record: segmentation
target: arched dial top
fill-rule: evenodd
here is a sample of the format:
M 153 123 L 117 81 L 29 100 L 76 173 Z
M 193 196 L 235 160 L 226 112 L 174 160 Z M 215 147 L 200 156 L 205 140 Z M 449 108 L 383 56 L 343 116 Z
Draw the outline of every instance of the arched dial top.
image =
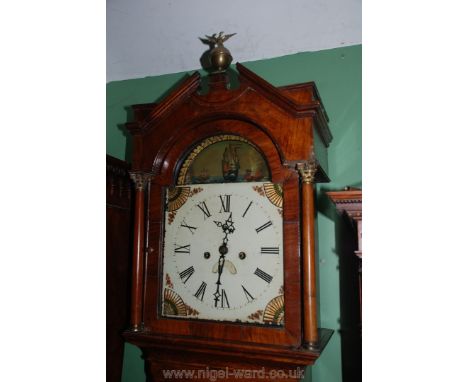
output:
M 224 134 L 210 137 L 203 140 L 192 149 L 181 165 L 177 181 L 177 185 L 191 184 L 212 183 L 255 182 L 271 180 L 269 167 L 265 159 L 256 147 L 243 137 L 236 135 L 229 135 Z

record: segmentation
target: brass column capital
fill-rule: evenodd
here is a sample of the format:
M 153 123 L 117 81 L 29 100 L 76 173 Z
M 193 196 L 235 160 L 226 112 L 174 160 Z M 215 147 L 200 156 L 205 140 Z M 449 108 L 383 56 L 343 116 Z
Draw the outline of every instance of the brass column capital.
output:
M 141 191 L 145 189 L 148 182 L 149 181 L 153 178 L 154 174 L 152 173 L 143 172 L 137 171 L 133 171 L 135 172 L 129 172 L 130 178 L 134 181 L 136 190 Z
M 301 181 L 305 184 L 309 184 L 313 183 L 313 182 L 315 175 L 318 166 L 316 160 L 311 160 L 313 161 L 301 162 L 296 164 L 296 168 L 301 177 Z

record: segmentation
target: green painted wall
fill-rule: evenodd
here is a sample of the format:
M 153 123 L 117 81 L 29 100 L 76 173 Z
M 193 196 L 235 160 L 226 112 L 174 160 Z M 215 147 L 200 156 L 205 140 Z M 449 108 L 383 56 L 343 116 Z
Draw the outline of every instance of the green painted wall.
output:
M 346 354 L 353 354 L 347 350 L 354 342 L 349 332 L 353 330 L 353 323 L 344 322 L 344 311 L 349 316 L 347 288 L 350 281 L 342 274 L 354 266 L 343 260 L 343 254 L 349 250 L 341 245 L 346 229 L 345 222 L 336 213 L 332 204 L 323 193 L 328 190 L 342 189 L 345 185 L 361 187 L 361 45 L 316 52 L 301 53 L 272 59 L 243 63 L 247 67 L 275 86 L 311 81 L 316 82 L 330 119 L 329 125 L 334 137 L 329 150 L 329 176 L 333 182 L 317 186 L 318 213 L 319 311 L 320 326 L 336 330 L 332 339 L 312 370 L 307 370 L 306 379 L 316 382 L 345 382 L 354 380 L 349 376 L 352 360 L 356 354 L 342 358 L 344 348 Z M 183 78 L 186 72 L 167 75 L 107 83 L 107 153 L 118 158 L 130 160 L 127 138 L 123 125 L 130 119 L 129 106 L 133 104 L 154 102 L 165 96 L 172 87 Z M 122 382 L 144 382 L 143 362 L 137 348 L 126 345 Z M 343 338 L 347 335 L 351 340 Z

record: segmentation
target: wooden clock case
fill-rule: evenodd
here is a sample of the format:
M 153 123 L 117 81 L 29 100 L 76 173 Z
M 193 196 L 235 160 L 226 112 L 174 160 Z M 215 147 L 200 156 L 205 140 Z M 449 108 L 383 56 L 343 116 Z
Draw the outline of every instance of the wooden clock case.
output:
M 147 362 L 147 372 L 150 380 L 163 380 L 162 369 L 183 369 L 258 368 L 291 370 L 314 363 L 333 331 L 318 328 L 315 307 L 314 225 L 313 186 L 309 180 L 310 190 L 304 203 L 304 174 L 297 169 L 310 168 L 316 169 L 314 182 L 328 181 L 326 151 L 332 137 L 327 124 L 328 119 L 314 83 L 307 83 L 276 88 L 238 63 L 239 87 L 230 90 L 228 76 L 224 73 L 209 75 L 209 93 L 200 95 L 201 77 L 198 71 L 186 79 L 161 103 L 133 105 L 135 121 L 126 125 L 133 137 L 132 176 L 136 185 L 131 321 L 132 328 L 123 334 L 127 341 L 140 347 Z M 161 316 L 162 260 L 162 248 L 165 188 L 176 184 L 180 166 L 186 156 L 200 142 L 215 135 L 238 135 L 248 140 L 263 154 L 270 168 L 272 183 L 283 183 L 284 283 L 285 318 L 283 327 L 184 319 L 168 319 Z M 304 269 L 305 245 L 308 249 L 309 261 Z M 312 333 L 312 340 L 303 337 L 305 332 Z

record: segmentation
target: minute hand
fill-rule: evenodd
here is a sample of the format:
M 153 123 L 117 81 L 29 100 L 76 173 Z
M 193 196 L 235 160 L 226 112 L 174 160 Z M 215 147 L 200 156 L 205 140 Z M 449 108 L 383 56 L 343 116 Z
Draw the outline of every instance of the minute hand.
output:
M 228 246 L 227 248 L 228 239 L 228 235 L 233 233 L 235 229 L 233 224 L 232 217 L 232 212 L 228 219 L 223 223 L 216 221 L 214 221 L 215 224 L 223 229 L 224 236 L 222 245 L 219 248 L 220 256 L 218 262 L 218 278 L 216 284 L 216 291 L 214 294 L 215 307 L 218 307 L 219 298 L 221 295 L 219 291 L 221 283 L 221 276 L 224 268 L 225 260 L 225 256 L 228 252 Z
M 227 243 L 223 243 L 219 248 L 220 256 L 218 262 L 218 276 L 216 284 L 216 292 L 212 295 L 214 295 L 215 307 L 217 307 L 218 306 L 219 298 L 221 295 L 219 291 L 220 289 L 221 281 L 221 277 L 223 270 L 225 262 L 225 256 L 228 252 Z

